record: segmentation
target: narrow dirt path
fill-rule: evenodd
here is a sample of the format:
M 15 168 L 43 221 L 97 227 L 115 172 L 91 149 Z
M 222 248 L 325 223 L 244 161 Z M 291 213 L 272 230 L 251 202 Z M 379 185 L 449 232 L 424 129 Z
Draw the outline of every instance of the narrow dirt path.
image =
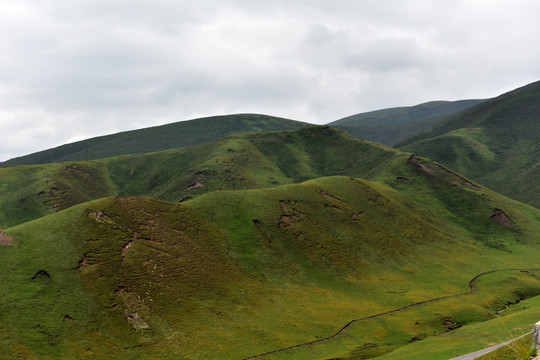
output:
M 451 360 L 473 360 L 492 352 L 500 348 L 520 339 L 532 333 L 532 331 L 529 332 L 511 340 L 504 342 L 500 344 L 489 347 L 475 352 L 463 355 L 450 359 Z
M 536 271 L 540 270 L 540 268 L 528 269 L 520 269 L 515 268 L 511 269 L 498 269 L 480 273 L 470 280 L 469 285 L 470 290 L 467 292 L 453 295 L 449 295 L 435 298 L 411 304 L 404 307 L 377 314 L 358 319 L 351 320 L 336 333 L 328 337 L 309 342 L 275 350 L 261 354 L 242 359 L 243 360 L 249 360 L 263 358 L 267 356 L 282 352 L 284 352 L 312 345 L 326 342 L 335 338 L 348 329 L 353 324 L 367 320 L 377 318 L 396 313 L 415 307 L 429 303 L 440 301 L 445 299 L 454 298 L 467 295 L 474 294 L 476 290 L 475 286 L 475 282 L 482 277 L 486 275 L 498 272 L 513 271 L 522 271 L 520 272 Z

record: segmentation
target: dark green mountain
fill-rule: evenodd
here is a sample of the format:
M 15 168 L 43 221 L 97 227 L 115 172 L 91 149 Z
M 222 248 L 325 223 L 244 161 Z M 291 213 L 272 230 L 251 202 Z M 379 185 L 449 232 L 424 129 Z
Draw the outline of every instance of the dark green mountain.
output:
M 252 114 L 240 114 L 236 115 L 218 116 L 174 123 L 165 125 L 124 132 L 93 138 L 64 145 L 51 149 L 16 158 L 0 163 L 0 166 L 8 166 L 30 164 L 39 164 L 72 161 L 90 160 L 128 154 L 139 154 L 191 146 L 208 142 L 215 139 L 239 133 L 273 131 L 296 129 L 310 125 L 306 123 L 264 115 Z
M 537 185 L 537 180 L 540 174 L 540 82 L 535 82 L 480 104 L 456 114 L 432 129 L 414 136 L 399 144 L 403 150 L 417 153 L 431 158 L 480 183 L 506 195 L 538 207 L 540 206 L 540 189 Z
M 330 123 L 328 125 L 339 128 L 360 139 L 376 142 L 391 146 L 415 134 L 444 121 L 448 117 L 453 114 L 485 101 L 486 100 L 463 100 L 459 101 L 433 101 L 409 107 L 400 107 L 385 109 L 353 115 Z

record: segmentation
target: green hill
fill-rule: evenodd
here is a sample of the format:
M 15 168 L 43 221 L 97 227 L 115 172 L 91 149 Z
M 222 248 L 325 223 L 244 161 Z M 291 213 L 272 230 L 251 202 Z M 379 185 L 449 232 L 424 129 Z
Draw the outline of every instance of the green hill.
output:
M 381 143 L 386 145 L 391 146 L 441 122 L 453 114 L 485 101 L 486 100 L 462 100 L 458 101 L 433 101 L 409 107 L 399 107 L 379 110 L 353 115 L 327 124 L 339 128 L 358 138 Z
M 539 160 L 540 150 L 540 82 L 535 82 L 485 102 L 454 115 L 445 122 L 430 130 L 415 136 L 397 145 L 406 151 L 418 153 L 433 159 L 474 180 L 494 190 L 516 199 L 540 207 L 540 188 L 535 184 L 540 172 Z
M 64 209 L 79 203 L 108 196 L 121 196 L 144 195 L 175 202 L 183 201 L 214 190 L 266 188 L 286 184 L 295 183 L 323 176 L 344 175 L 372 179 L 397 154 L 396 150 L 358 140 L 339 130 L 323 126 L 305 128 L 293 131 L 260 133 L 237 135 L 192 147 L 138 155 L 123 156 L 91 161 L 19 166 L 0 168 L 0 226 L 10 227 L 53 212 Z
M 139 154 L 191 146 L 208 142 L 218 138 L 240 133 L 298 129 L 310 125 L 306 123 L 276 117 L 254 114 L 240 114 L 236 115 L 217 116 L 173 123 L 165 125 L 124 132 L 93 138 L 64 145 L 6 161 L 0 164 L 0 166 L 9 166 L 31 164 L 40 164 L 73 161 L 90 160 L 128 154 Z
M 326 177 L 273 188 L 211 192 L 180 204 L 144 197 L 133 196 L 93 200 L 5 230 L 0 234 L 0 293 L 0 357 L 22 359 L 242 359 L 269 352 L 262 358 L 289 359 L 356 359 L 388 354 L 418 339 L 427 338 L 492 317 L 494 312 L 521 298 L 540 293 L 536 253 L 539 249 L 540 211 L 488 191 L 427 159 L 387 150 L 393 155 L 379 171 L 376 182 L 345 176 Z M 332 129 L 303 129 L 315 136 L 318 130 L 341 134 Z M 510 268 L 531 270 L 492 272 Z
M 87 161 L 5 167 L 0 169 L 0 358 L 29 359 L 364 359 L 382 356 L 386 359 L 451 358 L 481 344 L 481 335 L 470 335 L 468 328 L 481 325 L 493 329 L 492 318 L 509 305 L 540 294 L 540 271 L 538 265 L 540 210 L 499 195 L 426 158 L 357 139 L 336 128 L 323 126 L 284 131 L 234 135 L 191 147 Z M 521 318 L 512 318 L 512 326 L 521 332 L 537 321 L 535 312 L 526 311 Z M 448 333 L 469 334 L 466 345 L 459 338 Z

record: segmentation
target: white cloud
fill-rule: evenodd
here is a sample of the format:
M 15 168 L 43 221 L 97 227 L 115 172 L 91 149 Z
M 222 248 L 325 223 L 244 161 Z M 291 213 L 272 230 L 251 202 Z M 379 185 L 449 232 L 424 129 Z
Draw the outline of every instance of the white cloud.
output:
M 540 50 L 535 44 L 540 25 L 535 17 L 540 11 L 540 3 L 532 0 L 492 1 L 487 7 L 485 1 L 415 0 L 397 1 L 383 0 L 287 0 L 264 1 L 234 0 L 217 1 L 131 0 L 76 0 L 68 2 L 56 0 L 0 0 L 0 127 L 10 133 L 10 140 L 0 143 L 0 160 L 54 146 L 76 139 L 209 115 L 243 112 L 257 112 L 319 123 L 324 123 L 359 112 L 432 100 L 490 97 L 540 78 Z

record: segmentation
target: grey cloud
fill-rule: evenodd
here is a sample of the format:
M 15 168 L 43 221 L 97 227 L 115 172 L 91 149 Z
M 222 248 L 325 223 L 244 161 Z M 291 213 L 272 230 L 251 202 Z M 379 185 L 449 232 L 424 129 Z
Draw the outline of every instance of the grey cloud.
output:
M 432 100 L 495 96 L 500 92 L 537 80 L 540 75 L 540 50 L 534 45 L 540 26 L 536 19 L 540 4 L 534 0 L 493 1 L 487 11 L 484 1 L 392 0 L 347 0 L 332 2 L 324 0 L 253 1 L 249 0 L 201 1 L 175 0 L 63 1 L 53 0 L 8 2 L 0 0 L 0 126 L 11 133 L 10 141 L 0 145 L 0 158 L 53 146 L 75 139 L 202 116 L 238 112 L 257 112 L 322 123 L 359 112 Z
M 429 55 L 424 52 L 415 39 L 407 37 L 405 38 L 392 38 L 376 41 L 358 49 L 358 53 L 345 60 L 346 64 L 363 71 L 374 72 L 394 72 L 404 70 L 425 68 L 426 64 L 426 59 Z

